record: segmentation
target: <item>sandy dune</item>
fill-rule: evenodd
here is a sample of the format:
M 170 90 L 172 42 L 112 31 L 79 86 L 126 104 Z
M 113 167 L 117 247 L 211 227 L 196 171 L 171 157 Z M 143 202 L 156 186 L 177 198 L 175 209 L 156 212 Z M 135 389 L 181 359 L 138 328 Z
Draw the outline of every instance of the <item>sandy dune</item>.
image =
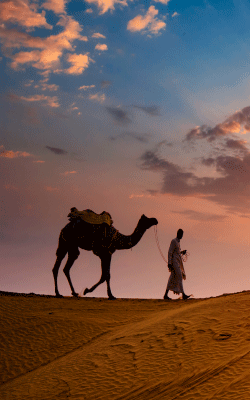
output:
M 58 299 L 48 296 L 8 294 L 1 291 L 0 302 L 1 324 L 1 373 L 0 398 L 12 400 L 62 400 L 66 399 L 79 400 L 90 400 L 165 399 L 169 400 L 214 399 L 236 400 L 250 399 L 250 292 L 246 292 L 207 299 L 177 300 L 170 302 L 159 300 L 119 299 L 115 301 L 95 298 L 70 298 Z

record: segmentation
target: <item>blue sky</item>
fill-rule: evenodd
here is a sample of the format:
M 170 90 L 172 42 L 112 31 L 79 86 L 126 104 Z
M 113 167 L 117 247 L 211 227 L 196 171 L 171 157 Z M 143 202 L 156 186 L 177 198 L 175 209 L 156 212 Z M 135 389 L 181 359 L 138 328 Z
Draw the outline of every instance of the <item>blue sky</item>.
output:
M 131 234 L 141 213 L 158 218 L 160 239 L 166 255 L 169 243 L 181 226 L 185 231 L 183 246 L 188 246 L 191 251 L 187 291 L 202 297 L 249 288 L 245 276 L 248 266 L 249 230 L 250 160 L 249 141 L 250 123 L 249 90 L 250 34 L 249 30 L 250 4 L 246 1 L 133 1 L 97 0 L 79 1 L 49 0 L 45 1 L 5 0 L 0 3 L 1 141 L 0 154 L 2 269 L 10 273 L 4 275 L 2 290 L 27 291 L 54 293 L 51 273 L 60 229 L 67 223 L 67 215 L 71 207 L 110 212 L 117 228 L 125 234 Z M 121 271 L 113 280 L 117 297 L 162 297 L 169 275 L 156 247 L 153 228 L 132 252 L 121 252 L 113 257 L 114 271 Z M 71 271 L 76 281 L 88 279 L 90 286 L 99 274 L 99 261 L 87 254 L 87 268 L 83 271 L 84 257 L 78 260 Z M 61 280 L 62 290 L 67 295 L 69 289 L 62 274 Z M 240 273 L 235 277 L 236 265 L 241 258 Z M 126 285 L 120 267 L 126 265 Z M 105 295 L 105 288 L 98 288 L 97 295 Z M 220 277 L 214 285 L 213 278 L 220 270 Z M 153 267 L 155 282 L 151 284 Z M 20 269 L 25 277 L 19 280 Z M 143 271 L 145 285 L 141 281 Z M 34 266 L 35 259 L 40 266 Z M 201 284 L 204 275 L 207 279 Z

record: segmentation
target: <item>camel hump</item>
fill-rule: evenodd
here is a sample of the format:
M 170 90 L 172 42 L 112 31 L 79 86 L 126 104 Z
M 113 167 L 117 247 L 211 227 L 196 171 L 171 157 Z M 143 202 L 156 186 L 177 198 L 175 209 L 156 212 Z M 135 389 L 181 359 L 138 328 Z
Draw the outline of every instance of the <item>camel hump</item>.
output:
M 113 223 L 113 221 L 110 214 L 108 212 L 104 211 L 100 214 L 98 214 L 93 211 L 89 209 L 83 210 L 84 211 L 79 211 L 76 207 L 72 207 L 70 211 L 72 211 L 68 214 L 68 218 L 72 221 L 73 220 L 80 219 L 88 223 L 96 225 L 97 224 L 101 224 L 105 223 L 109 225 L 110 227 Z

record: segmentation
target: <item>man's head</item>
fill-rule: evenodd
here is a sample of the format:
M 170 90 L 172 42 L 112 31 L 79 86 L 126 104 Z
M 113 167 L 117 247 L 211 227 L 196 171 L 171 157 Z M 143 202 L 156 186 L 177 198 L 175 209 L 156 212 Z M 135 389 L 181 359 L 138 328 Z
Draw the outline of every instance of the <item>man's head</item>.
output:
M 184 233 L 182 229 L 179 229 L 177 232 L 177 237 L 178 239 L 182 239 L 183 235 L 183 233 Z

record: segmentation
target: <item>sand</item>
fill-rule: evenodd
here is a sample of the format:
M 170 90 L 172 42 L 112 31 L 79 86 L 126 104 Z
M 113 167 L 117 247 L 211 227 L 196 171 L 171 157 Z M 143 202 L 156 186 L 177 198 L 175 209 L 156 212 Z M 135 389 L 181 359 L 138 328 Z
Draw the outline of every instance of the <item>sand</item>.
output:
M 165 399 L 169 400 L 214 399 L 237 400 L 250 399 L 250 291 L 207 299 L 176 300 L 169 302 L 162 300 L 120 299 L 113 301 L 97 298 L 69 298 L 58 299 L 52 296 L 27 295 L 1 292 L 0 299 L 1 327 L 1 365 L 0 400 L 62 400 L 66 399 L 79 400 L 90 400 Z

